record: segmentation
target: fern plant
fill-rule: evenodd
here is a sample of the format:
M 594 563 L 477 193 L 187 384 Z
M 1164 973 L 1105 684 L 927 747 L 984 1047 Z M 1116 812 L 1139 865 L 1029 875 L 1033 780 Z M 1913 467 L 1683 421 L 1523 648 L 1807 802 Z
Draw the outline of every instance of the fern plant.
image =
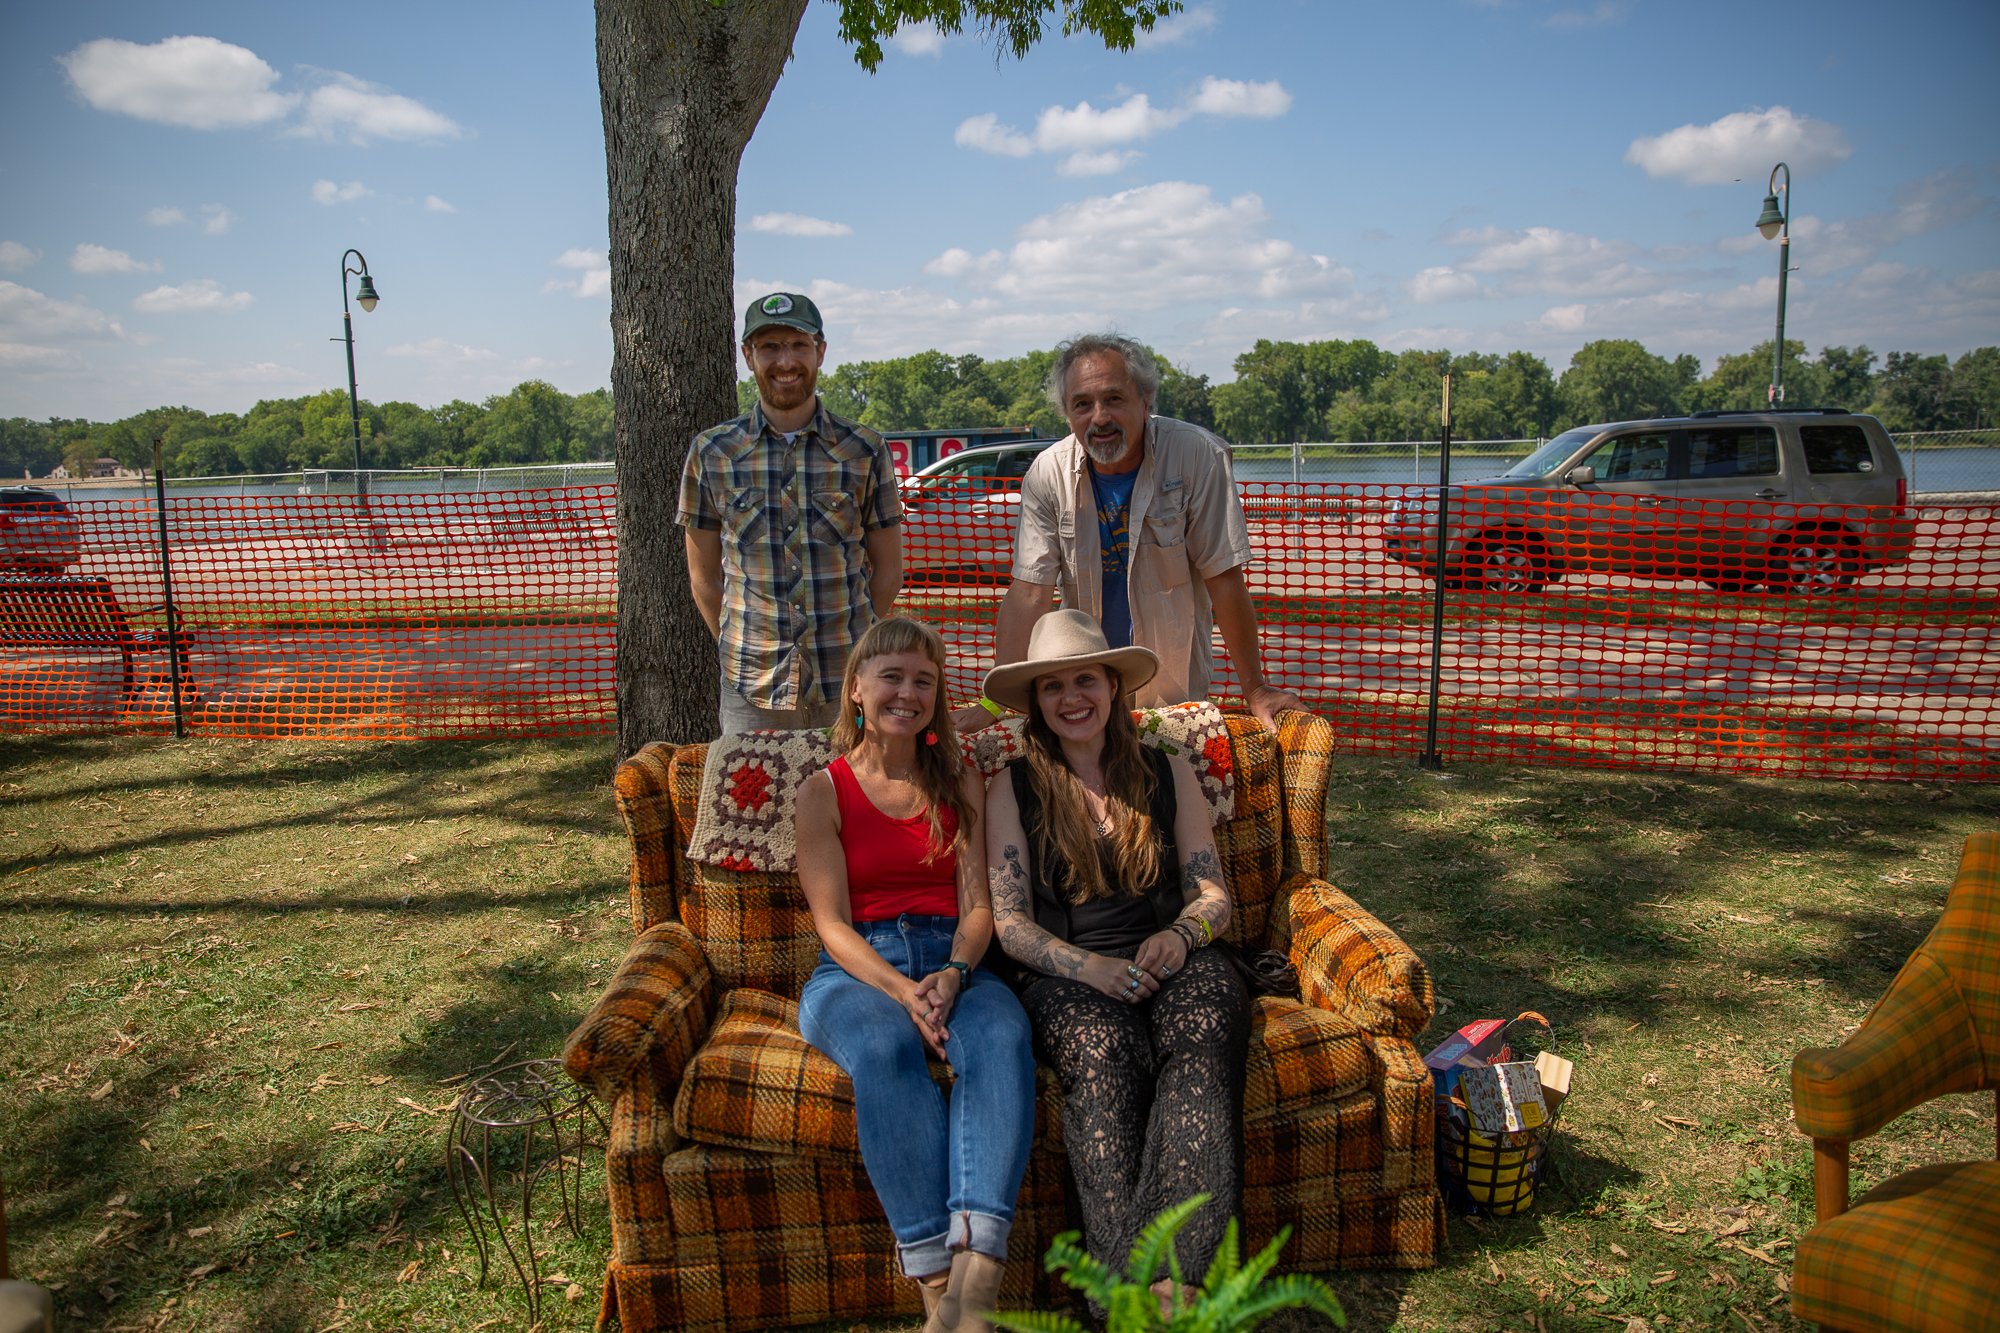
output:
M 1209 1196 L 1201 1193 L 1163 1211 L 1140 1232 L 1122 1274 L 1083 1250 L 1077 1231 L 1056 1236 L 1045 1258 L 1045 1267 L 1106 1311 L 1106 1333 L 1151 1333 L 1158 1329 L 1180 1333 L 1236 1333 L 1257 1328 L 1268 1316 L 1285 1309 L 1309 1308 L 1345 1328 L 1345 1313 L 1333 1291 L 1317 1278 L 1303 1275 L 1272 1275 L 1280 1253 L 1291 1232 L 1287 1226 L 1248 1262 L 1239 1262 L 1238 1223 L 1232 1218 L 1208 1272 L 1190 1297 L 1175 1296 L 1166 1315 L 1151 1285 L 1164 1267 L 1177 1293 L 1185 1286 L 1173 1240 Z M 997 1312 L 988 1317 L 996 1327 L 1027 1333 L 1087 1333 L 1082 1325 L 1068 1316 L 1042 1312 Z

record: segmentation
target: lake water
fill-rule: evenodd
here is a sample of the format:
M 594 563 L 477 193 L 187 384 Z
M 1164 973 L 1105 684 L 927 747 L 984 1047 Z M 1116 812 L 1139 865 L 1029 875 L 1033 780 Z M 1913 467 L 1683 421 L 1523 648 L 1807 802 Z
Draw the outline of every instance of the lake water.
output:
M 1295 466 L 1291 458 L 1239 457 L 1234 466 L 1239 481 L 1298 480 L 1330 484 L 1434 484 L 1438 479 L 1438 459 L 1433 445 L 1419 455 L 1363 455 L 1317 446 L 1305 451 Z M 568 468 L 508 469 L 486 474 L 382 474 L 371 479 L 371 490 L 378 494 L 432 494 L 456 492 L 559 488 L 568 485 L 613 484 L 616 475 L 609 464 Z M 1902 453 L 1913 495 L 2000 491 L 2000 447 L 1919 449 Z M 216 479 L 205 484 L 170 485 L 170 498 L 198 496 L 274 496 L 351 494 L 350 474 L 337 474 L 329 484 L 322 474 L 309 474 L 310 480 L 275 478 Z M 83 483 L 41 482 L 32 483 L 79 501 L 151 499 L 151 482 L 131 481 Z M 1502 474 L 1521 455 L 1463 454 L 1454 451 L 1452 477 L 1459 481 L 1478 480 Z

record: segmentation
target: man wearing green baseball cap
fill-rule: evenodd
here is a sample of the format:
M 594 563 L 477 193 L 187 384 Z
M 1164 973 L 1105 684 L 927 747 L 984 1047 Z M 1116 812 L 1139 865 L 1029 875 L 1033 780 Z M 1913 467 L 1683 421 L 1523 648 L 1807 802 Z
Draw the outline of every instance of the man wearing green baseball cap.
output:
M 679 496 L 678 521 L 684 528 L 692 595 L 718 644 L 721 734 L 755 729 L 820 727 L 831 723 L 840 706 L 839 687 L 849 651 L 866 629 L 889 610 L 900 588 L 902 569 L 901 505 L 892 459 L 878 433 L 826 411 L 815 390 L 826 347 L 819 308 L 802 293 L 775 292 L 750 303 L 743 318 L 742 352 L 759 390 L 751 412 L 698 434 L 690 447 Z

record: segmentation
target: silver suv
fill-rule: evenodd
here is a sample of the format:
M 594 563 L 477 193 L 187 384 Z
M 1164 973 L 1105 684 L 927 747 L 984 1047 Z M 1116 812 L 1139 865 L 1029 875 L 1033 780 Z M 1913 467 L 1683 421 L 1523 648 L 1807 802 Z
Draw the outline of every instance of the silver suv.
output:
M 1861 574 L 1905 559 L 1915 536 L 1902 463 L 1879 420 L 1835 408 L 1704 414 L 1579 427 L 1557 436 L 1497 478 L 1451 486 L 1445 574 L 1459 585 L 1496 592 L 1536 591 L 1573 570 L 1595 570 L 1658 578 L 1696 577 L 1732 593 L 1761 587 L 1810 595 L 1837 591 Z M 1383 542 L 1389 558 L 1433 576 L 1437 571 L 1437 492 L 1396 501 L 1385 523 Z

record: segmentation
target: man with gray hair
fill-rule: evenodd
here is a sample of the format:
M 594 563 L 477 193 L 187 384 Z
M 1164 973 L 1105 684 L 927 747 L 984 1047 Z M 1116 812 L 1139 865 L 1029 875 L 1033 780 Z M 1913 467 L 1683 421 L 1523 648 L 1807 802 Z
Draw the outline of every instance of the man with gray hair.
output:
M 1244 576 L 1253 553 L 1225 442 L 1200 426 L 1153 415 L 1159 383 L 1158 366 L 1143 344 L 1115 334 L 1085 334 L 1060 346 L 1047 388 L 1073 433 L 1036 457 L 1023 482 L 1011 580 L 997 616 L 995 665 L 1023 660 L 1032 628 L 1060 586 L 1063 605 L 1084 610 L 1100 623 L 1111 646 L 1142 645 L 1159 655 L 1160 670 L 1137 696 L 1143 706 L 1208 697 L 1212 674 L 1211 632 L 1219 628 L 1249 707 L 1270 728 L 1281 709 L 1304 707 L 1296 695 L 1268 683 L 1263 674 L 1258 624 Z M 983 725 L 999 712 L 984 699 L 958 716 Z

